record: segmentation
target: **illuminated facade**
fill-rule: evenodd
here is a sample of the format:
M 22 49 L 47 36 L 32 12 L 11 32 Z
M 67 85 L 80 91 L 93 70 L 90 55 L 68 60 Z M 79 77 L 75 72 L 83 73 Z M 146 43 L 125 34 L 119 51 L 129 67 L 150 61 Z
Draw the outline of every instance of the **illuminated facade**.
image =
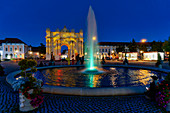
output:
M 69 31 L 65 26 L 60 32 L 58 29 L 54 32 L 51 32 L 49 28 L 46 29 L 46 38 L 45 36 L 46 40 L 46 60 L 50 60 L 52 55 L 54 56 L 55 60 L 60 60 L 61 56 L 61 47 L 64 45 L 68 47 L 68 56 L 71 60 L 72 56 L 73 55 L 74 55 L 74 59 L 75 59 L 75 55 L 78 54 L 79 54 L 80 57 L 83 56 L 83 32 L 81 29 L 79 33 L 75 33 L 73 29 L 72 29 L 70 33 Z
M 23 42 L 20 40 L 16 38 L 7 38 L 4 40 L 0 40 L 0 60 L 7 59 L 23 59 L 25 58 L 25 54 L 27 50 L 27 45 Z

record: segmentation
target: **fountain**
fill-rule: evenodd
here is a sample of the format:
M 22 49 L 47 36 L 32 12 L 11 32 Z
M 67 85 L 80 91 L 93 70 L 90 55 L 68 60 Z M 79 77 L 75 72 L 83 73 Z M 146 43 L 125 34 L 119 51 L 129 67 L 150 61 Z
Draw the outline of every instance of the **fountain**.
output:
M 87 42 L 85 50 L 86 68 L 79 66 L 75 65 L 75 66 L 71 65 L 65 66 L 61 65 L 42 67 L 37 67 L 38 71 L 36 72 L 34 76 L 38 79 L 42 79 L 44 81 L 43 92 L 47 93 L 58 94 L 74 95 L 89 96 L 100 96 L 121 95 L 138 94 L 142 94 L 146 91 L 146 86 L 150 84 L 151 79 L 150 75 L 163 76 L 167 76 L 166 72 L 167 73 L 170 72 L 169 70 L 161 70 L 149 67 L 136 66 L 132 66 L 128 65 L 129 66 L 121 65 L 104 65 L 103 68 L 100 68 L 100 64 L 98 59 L 98 52 L 97 27 L 94 12 L 91 6 L 89 7 L 88 18 L 88 33 Z M 17 72 L 10 73 L 7 77 L 7 79 L 8 83 L 12 84 L 16 79 L 20 72 L 21 71 L 17 71 Z M 82 71 L 78 71 L 82 69 L 85 69 Z M 29 70 L 26 71 L 30 71 L 30 68 Z M 79 67 L 78 69 L 76 68 Z
M 86 62 L 86 69 L 82 71 L 84 72 L 82 73 L 100 73 L 103 71 L 99 71 L 98 68 L 100 65 L 100 63 L 98 59 L 99 59 L 98 56 L 99 50 L 98 46 L 97 33 L 97 28 L 96 21 L 95 17 L 94 12 L 91 6 L 90 5 L 89 9 L 87 21 L 88 21 L 88 30 L 87 45 L 85 48 L 86 48 L 85 53 L 88 53 L 85 56 L 86 59 L 88 59 Z

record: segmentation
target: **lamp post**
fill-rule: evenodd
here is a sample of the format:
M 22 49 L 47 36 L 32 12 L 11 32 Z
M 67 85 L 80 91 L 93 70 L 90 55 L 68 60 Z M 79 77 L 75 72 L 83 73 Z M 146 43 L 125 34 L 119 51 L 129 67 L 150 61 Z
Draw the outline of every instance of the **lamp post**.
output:
M 141 59 L 142 61 L 143 59 L 143 52 L 145 51 L 141 50 L 140 49 Z M 145 39 L 142 39 L 141 42 L 144 43 L 148 40 Z

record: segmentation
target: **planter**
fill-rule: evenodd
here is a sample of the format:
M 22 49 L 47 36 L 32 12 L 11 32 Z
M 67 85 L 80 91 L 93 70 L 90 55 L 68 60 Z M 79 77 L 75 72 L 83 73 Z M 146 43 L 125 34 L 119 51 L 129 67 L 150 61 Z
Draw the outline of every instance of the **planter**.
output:
M 33 107 L 30 103 L 31 100 L 26 98 L 22 93 L 19 93 L 19 110 L 23 112 L 27 112 L 35 109 L 39 107 Z M 30 90 L 29 93 L 30 93 L 34 90 Z
M 167 104 L 166 111 L 170 111 L 170 102 Z

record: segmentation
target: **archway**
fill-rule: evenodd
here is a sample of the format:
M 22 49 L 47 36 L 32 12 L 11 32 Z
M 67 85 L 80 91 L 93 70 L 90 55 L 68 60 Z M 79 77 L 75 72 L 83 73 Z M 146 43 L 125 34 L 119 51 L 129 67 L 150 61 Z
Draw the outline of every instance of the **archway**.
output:
M 70 54 L 69 50 L 70 52 L 69 45 L 65 44 L 62 44 L 61 47 L 61 53 L 60 58 L 63 59 L 67 59 L 69 56 L 70 58 Z
M 79 33 L 75 33 L 73 29 L 70 33 L 69 30 L 65 27 L 63 27 L 65 28 L 60 31 L 58 30 L 54 32 L 51 32 L 50 29 L 47 29 L 46 32 L 46 60 L 50 60 L 52 55 L 51 55 L 52 53 L 55 58 L 55 60 L 60 60 L 62 50 L 61 50 L 63 45 L 67 46 L 68 48 L 68 56 L 70 59 L 71 61 L 73 55 L 75 60 L 75 55 L 78 54 L 81 56 L 79 57 L 84 56 L 83 47 L 83 34 L 82 29 Z

